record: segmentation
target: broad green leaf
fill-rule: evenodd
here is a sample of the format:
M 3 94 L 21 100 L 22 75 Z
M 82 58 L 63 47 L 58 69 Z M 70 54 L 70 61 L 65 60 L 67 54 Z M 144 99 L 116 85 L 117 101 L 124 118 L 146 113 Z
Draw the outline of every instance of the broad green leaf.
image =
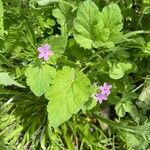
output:
M 24 88 L 24 86 L 20 84 L 16 81 L 10 77 L 8 73 L 5 73 L 1 72 L 0 75 L 0 85 L 10 86 L 13 85 Z
M 84 49 L 85 48 L 79 47 L 79 46 L 74 39 L 70 39 L 68 40 L 67 51 L 66 52 L 68 57 L 73 58 L 75 58 L 77 60 L 81 60 L 81 61 L 88 58 L 90 56 L 91 56 L 92 53 L 91 52 Z
M 109 40 L 110 36 L 110 30 L 108 28 L 104 28 L 104 24 L 102 20 L 99 20 L 97 25 L 94 25 L 93 31 L 94 37 L 95 41 L 94 39 L 95 43 L 94 41 L 93 45 L 95 48 L 102 46 L 103 47 L 109 48 L 114 47 L 114 42 L 113 42 Z
M 48 88 L 50 84 L 51 84 L 53 79 L 56 75 L 56 71 L 55 68 L 52 67 L 47 65 L 39 66 L 35 66 L 31 64 L 30 64 L 26 70 L 25 72 L 25 76 L 27 77 L 26 81 L 28 85 L 29 85 L 31 90 L 36 96 L 40 96 L 44 94 Z
M 118 62 L 114 62 L 112 63 L 108 62 L 109 68 L 110 66 L 109 72 L 109 76 L 113 79 L 118 79 L 122 78 L 126 71 L 128 71 L 132 69 L 133 67 L 133 65 L 131 63 L 127 62 L 126 63 L 120 62 L 116 63 Z
M 138 123 L 139 123 L 140 119 L 138 111 L 135 105 L 130 101 L 122 101 L 118 103 L 115 108 L 116 112 L 119 117 L 124 117 L 127 111 L 129 113 L 134 120 Z
M 0 0 L 0 39 L 3 38 L 4 33 L 3 20 L 3 4 L 2 0 Z
M 103 22 L 100 22 L 100 13 L 97 6 L 96 7 L 95 3 L 89 0 L 87 0 L 81 4 L 78 9 L 77 13 L 77 17 L 74 21 L 74 27 L 76 31 L 74 34 L 74 37 L 78 44 L 79 42 L 80 46 L 85 48 L 90 49 L 92 48 L 94 39 L 93 30 L 93 26 L 97 24 L 99 20 L 99 22 L 103 25 Z
M 105 7 L 104 8 L 102 11 L 102 15 L 101 15 L 105 28 L 108 28 L 110 31 L 110 38 L 113 42 L 117 42 L 117 39 L 118 41 L 121 37 L 121 34 L 123 33 L 120 32 L 122 29 L 123 28 L 122 17 L 121 11 L 118 5 L 114 3 L 111 4 Z
M 82 3 L 79 7 L 77 12 L 77 16 L 75 20 L 74 21 L 74 26 L 75 30 L 74 37 L 77 42 L 82 47 L 87 48 L 85 49 L 90 49 L 93 47 L 97 48 L 100 47 L 105 47 L 107 48 L 114 47 L 116 41 L 117 42 L 121 37 L 121 32 L 120 32 L 122 28 L 122 17 L 120 9 L 118 5 L 116 4 L 111 4 L 108 6 L 104 7 L 102 14 L 99 10 L 95 3 L 90 0 L 86 0 L 86 1 Z
M 63 69 L 58 71 L 58 73 L 52 84 L 47 91 L 45 96 L 49 101 L 47 109 L 48 113 L 48 118 L 50 125 L 54 127 L 58 127 L 58 126 L 66 121 L 71 118 L 72 115 L 77 113 L 82 107 L 87 100 L 88 102 L 88 99 L 90 95 L 90 82 L 88 78 L 81 72 L 69 67 L 63 67 Z
M 127 112 L 128 112 L 134 120 L 138 123 L 139 123 L 140 119 L 138 111 L 135 105 L 130 101 L 126 101 L 123 103 L 123 107 L 126 113 Z

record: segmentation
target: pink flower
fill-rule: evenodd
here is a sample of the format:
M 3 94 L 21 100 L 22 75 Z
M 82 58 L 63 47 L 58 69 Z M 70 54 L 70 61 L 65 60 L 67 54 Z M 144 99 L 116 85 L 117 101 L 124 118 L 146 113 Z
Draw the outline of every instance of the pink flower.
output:
M 108 85 L 107 83 L 104 83 L 102 87 L 101 85 L 99 88 L 101 90 L 101 94 L 106 94 L 108 96 L 110 94 L 110 90 L 112 87 L 112 85 Z
M 50 55 L 51 56 L 54 54 L 52 50 L 50 50 L 50 48 L 48 44 L 46 44 L 41 47 L 37 47 L 39 48 L 37 49 L 39 52 L 38 58 L 44 58 L 45 61 L 48 61 Z
M 108 85 L 107 83 L 104 83 L 103 86 L 101 86 L 99 87 L 100 91 L 100 93 L 98 93 L 95 95 L 97 102 L 98 100 L 100 104 L 101 102 L 102 104 L 103 100 L 107 100 L 110 93 L 110 89 L 112 88 L 112 85 Z
M 104 101 L 102 100 L 107 100 L 107 96 L 104 94 L 96 94 L 96 100 L 100 102 L 98 103 L 102 103 Z

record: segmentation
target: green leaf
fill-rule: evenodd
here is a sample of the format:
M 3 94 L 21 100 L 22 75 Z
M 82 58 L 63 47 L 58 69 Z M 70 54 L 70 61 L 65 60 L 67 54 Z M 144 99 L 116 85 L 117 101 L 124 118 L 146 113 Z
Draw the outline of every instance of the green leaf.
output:
M 122 29 L 123 28 L 122 17 L 121 11 L 118 5 L 114 3 L 113 3 L 109 5 L 102 10 L 102 15 L 101 15 L 105 28 L 108 28 L 110 31 L 110 38 L 113 42 L 117 42 L 121 37 L 122 33 L 120 32 Z
M 82 109 L 83 111 L 87 110 L 91 110 L 93 108 L 97 105 L 97 102 L 94 98 L 89 100 L 83 105 Z
M 59 8 L 54 9 L 53 11 L 53 15 L 57 20 L 57 21 L 61 26 L 61 33 L 63 36 L 67 34 L 71 34 L 72 33 L 73 25 L 73 21 L 75 17 L 75 13 L 72 9 L 74 8 L 71 7 L 71 3 L 69 6 L 68 4 L 70 3 L 66 4 L 62 3 L 64 2 L 59 2 Z
M 0 38 L 2 39 L 4 35 L 4 31 L 3 22 L 3 4 L 2 0 L 0 0 Z
M 138 111 L 135 105 L 130 101 L 122 101 L 118 103 L 115 108 L 116 112 L 119 117 L 124 117 L 127 111 L 129 113 L 134 120 L 135 121 L 138 123 L 139 123 L 140 119 Z
M 48 43 L 50 45 L 51 49 L 54 53 L 55 54 L 51 56 L 49 60 L 52 62 L 50 63 L 56 64 L 56 60 L 61 57 L 64 52 L 65 52 L 67 44 L 67 37 L 60 36 L 56 35 L 57 36 L 52 36 L 44 41 L 44 43 Z
M 48 113 L 48 117 L 50 125 L 54 127 L 58 127 L 58 126 L 66 121 L 71 118 L 72 115 L 77 113 L 82 107 L 87 100 L 88 102 L 88 99 L 90 95 L 90 82 L 88 78 L 81 72 L 69 67 L 63 67 L 63 69 L 59 71 L 58 72 L 57 77 L 53 80 L 53 84 L 51 85 L 47 91 L 45 96 L 49 101 L 47 109 Z
M 13 85 L 23 88 L 24 88 L 24 86 L 20 84 L 16 81 L 11 78 L 8 73 L 0 73 L 0 85 L 10 86 Z
M 97 6 L 96 7 L 95 3 L 89 0 L 88 0 L 84 2 L 79 6 L 77 13 L 77 17 L 74 21 L 74 27 L 76 31 L 74 34 L 74 37 L 78 44 L 79 42 L 80 46 L 88 49 L 91 49 L 93 45 L 93 40 L 94 40 L 92 28 L 93 28 L 93 25 L 97 24 L 100 19 L 100 13 Z
M 121 102 L 117 104 L 115 108 L 116 112 L 119 117 L 124 117 L 126 113 L 124 107 L 123 108 L 123 103 Z
M 144 150 L 148 148 L 146 147 L 150 144 L 149 143 L 148 139 L 144 139 L 146 138 L 141 134 L 134 134 L 129 132 L 121 131 L 122 135 L 122 139 L 126 142 L 127 149 L 135 150 L 133 149 Z
M 96 85 L 92 85 L 91 87 L 91 91 L 92 95 L 90 99 L 86 102 L 84 104 L 82 108 L 83 111 L 87 110 L 91 110 L 93 108 L 97 105 L 97 102 L 94 95 L 97 93 L 97 86 Z
M 55 35 L 57 36 L 51 36 L 51 38 L 46 41 L 50 44 L 50 45 L 53 52 L 58 55 L 62 55 L 65 51 L 67 44 L 67 38 L 66 37 Z
M 144 87 L 140 95 L 139 96 L 139 100 L 146 103 L 146 104 L 150 104 L 150 86 L 148 85 Z
M 26 81 L 28 85 L 29 85 L 31 90 L 36 96 L 40 96 L 44 94 L 48 88 L 50 84 L 51 84 L 53 79 L 56 75 L 56 71 L 55 68 L 52 67 L 47 65 L 39 66 L 35 66 L 31 64 L 30 64 L 26 70 L 25 73 L 25 77 L 26 75 L 27 79 Z
M 118 5 L 116 4 L 111 4 L 108 6 L 104 7 L 102 14 L 99 10 L 95 3 L 90 0 L 86 0 L 86 1 L 82 3 L 79 7 L 77 12 L 77 16 L 75 20 L 74 21 L 74 26 L 75 30 L 74 37 L 77 42 L 78 43 L 79 43 L 81 47 L 83 47 L 87 49 L 91 49 L 93 47 L 97 48 L 100 47 L 105 47 L 107 48 L 114 47 L 115 43 L 116 42 L 120 39 L 122 34 L 121 33 L 120 31 L 122 30 L 122 17 L 120 9 Z
M 127 62 L 126 63 L 120 62 L 116 63 L 118 62 L 114 62 L 112 63 L 108 62 L 109 68 L 110 66 L 109 73 L 110 78 L 115 79 L 119 79 L 123 77 L 126 71 L 128 71 L 132 69 L 133 67 L 133 65 L 131 63 Z
M 69 55 L 66 55 L 71 58 L 75 58 L 77 60 L 81 60 L 81 61 L 90 57 L 88 56 L 91 56 L 91 52 L 84 49 L 85 48 L 79 47 L 79 46 L 74 39 L 69 39 L 68 42 L 67 51 L 65 52 Z

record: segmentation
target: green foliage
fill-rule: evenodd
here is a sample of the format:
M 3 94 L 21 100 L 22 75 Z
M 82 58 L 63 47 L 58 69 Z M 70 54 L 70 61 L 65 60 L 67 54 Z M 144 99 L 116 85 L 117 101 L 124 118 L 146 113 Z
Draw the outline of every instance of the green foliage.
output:
M 97 24 L 99 19 L 100 19 L 100 13 L 97 6 L 96 6 L 94 2 L 90 1 L 86 1 L 80 5 L 77 12 L 77 17 L 74 21 L 74 27 L 76 30 L 75 34 L 74 35 L 75 40 L 81 45 L 79 46 L 86 48 L 91 49 L 93 45 L 93 41 L 94 39 L 92 31 L 93 31 L 92 29 L 94 24 Z
M 122 62 L 114 62 L 112 63 L 108 62 L 110 68 L 109 71 L 109 76 L 113 79 L 119 79 L 123 77 L 125 73 L 126 72 L 132 69 L 133 67 L 131 63 L 127 62 L 126 63 Z
M 123 140 L 126 142 L 127 149 L 134 149 L 145 150 L 148 146 L 149 141 L 141 136 L 137 135 L 139 134 L 134 134 L 126 132 L 122 132 L 122 134 L 121 132 Z
M 149 100 L 150 94 L 150 86 L 146 86 L 141 93 L 139 97 L 140 101 L 146 102 L 147 104 L 150 103 L 150 98 Z
M 150 137 L 150 120 L 149 116 L 150 106 L 150 66 L 149 62 L 150 56 L 150 7 L 141 1 L 121 1 L 115 0 L 113 1 L 91 0 L 5 0 L 0 0 L 0 140 L 0 149 L 21 150 L 25 149 L 38 150 L 72 150 L 76 149 L 83 150 L 132 150 L 137 149 L 142 150 L 149 149 Z M 102 103 L 97 102 L 96 94 L 102 94 L 101 91 L 106 92 L 107 100 L 103 100 Z M 105 83 L 112 85 L 110 92 L 105 89 L 99 88 Z M 39 58 L 42 54 L 49 57 L 48 61 Z M 39 46 L 44 48 L 42 52 L 39 52 Z M 43 46 L 48 43 L 49 49 L 43 47 Z
M 103 8 L 101 16 L 105 27 L 109 29 L 110 34 L 109 37 L 112 40 L 110 41 L 117 42 L 120 40 L 120 39 L 122 35 L 120 34 L 122 34 L 121 31 L 123 29 L 122 16 L 121 11 L 119 7 L 119 6 L 114 3 L 111 4 L 107 7 L 105 7 Z
M 2 0 L 0 0 L 0 39 L 2 39 L 4 34 L 3 20 L 3 4 Z
M 54 79 L 56 75 L 56 70 L 54 68 L 47 65 L 39 66 L 34 65 L 30 64 L 27 69 L 26 68 L 25 74 L 27 78 L 27 83 L 30 87 L 32 91 L 36 96 L 40 96 L 44 94 L 45 94 L 46 91 L 49 86 L 52 82 L 53 78 Z
M 71 34 L 73 29 L 73 22 L 75 15 L 75 13 L 73 9 L 70 5 L 63 3 L 63 1 L 60 1 L 59 3 L 59 7 L 53 10 L 53 16 L 58 20 L 56 21 L 60 24 L 61 28 L 61 34 L 64 36 L 68 35 L 66 34 Z
M 72 68 L 67 67 L 63 67 L 63 69 L 59 71 L 58 71 L 57 75 L 52 84 L 48 89 L 46 93 L 46 98 L 49 99 L 48 108 L 47 107 L 48 113 L 48 117 L 50 125 L 54 127 L 57 127 L 64 122 L 71 118 L 72 115 L 77 113 L 88 99 L 90 95 L 90 82 L 89 80 L 83 73 Z M 61 104 L 61 109 L 60 107 Z
M 67 37 L 60 36 L 56 35 L 57 36 L 52 36 L 44 41 L 44 42 L 49 44 L 51 48 L 54 53 L 54 55 L 50 58 L 50 62 L 53 64 L 56 64 L 58 58 L 60 58 L 62 56 L 66 49 L 67 43 Z
M 0 73 L 0 85 L 10 86 L 13 85 L 23 88 L 25 87 L 10 77 L 8 73 Z
M 74 37 L 78 44 L 79 42 L 80 46 L 85 48 L 90 49 L 93 47 L 109 47 L 107 48 L 113 47 L 116 41 L 120 40 L 121 36 L 121 32 L 123 24 L 122 23 L 122 17 L 120 9 L 116 4 L 113 4 L 113 3 L 108 6 L 104 7 L 103 11 L 101 13 L 96 5 L 92 1 L 88 0 L 79 6 L 77 13 L 77 17 L 74 21 L 74 25 L 76 32 L 74 33 Z

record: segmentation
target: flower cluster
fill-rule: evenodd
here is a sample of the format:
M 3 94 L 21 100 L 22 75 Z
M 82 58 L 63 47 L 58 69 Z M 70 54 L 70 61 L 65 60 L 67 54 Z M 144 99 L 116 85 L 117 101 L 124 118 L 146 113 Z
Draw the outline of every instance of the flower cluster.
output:
M 47 44 L 43 45 L 42 47 L 38 47 L 38 49 L 37 49 L 39 52 L 38 58 L 44 58 L 45 61 L 48 61 L 50 55 L 51 56 L 54 54 L 52 50 L 51 52 L 49 45 Z
M 94 96 L 96 96 L 96 100 L 100 102 L 98 103 L 102 103 L 103 100 L 107 100 L 110 93 L 110 89 L 112 88 L 112 85 L 108 85 L 107 83 L 104 83 L 103 86 L 101 86 L 99 87 L 100 93 L 98 93 Z

